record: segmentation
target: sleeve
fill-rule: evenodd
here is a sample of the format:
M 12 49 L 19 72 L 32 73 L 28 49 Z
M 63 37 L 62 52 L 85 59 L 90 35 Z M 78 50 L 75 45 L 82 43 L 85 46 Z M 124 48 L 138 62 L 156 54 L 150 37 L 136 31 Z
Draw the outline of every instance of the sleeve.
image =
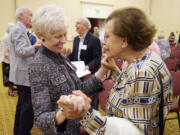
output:
M 7 50 L 8 44 L 6 36 L 5 35 L 2 39 L 1 44 L 1 50 L 2 52 L 1 53 L 5 56 L 7 56 Z
M 116 135 L 121 133 L 130 135 L 131 134 L 144 134 L 148 134 L 158 130 L 158 126 L 159 120 L 158 122 L 159 113 L 158 115 L 159 109 L 160 95 L 161 87 L 159 83 L 158 78 L 155 74 L 152 73 L 147 70 L 143 70 L 141 71 L 137 70 L 129 75 L 127 81 L 121 83 L 117 83 L 117 85 L 121 85 L 114 88 L 119 88 L 123 84 L 122 90 L 124 95 L 123 98 L 119 96 L 119 92 L 113 91 L 107 100 L 113 105 L 110 107 L 112 112 L 116 117 L 102 116 L 98 111 L 91 109 L 88 112 L 81 121 L 81 124 L 89 134 L 96 135 Z M 168 110 L 167 103 L 172 99 L 166 99 L 171 96 L 171 92 L 172 88 L 170 83 L 171 81 L 170 76 L 165 75 L 160 77 L 163 79 L 163 84 L 164 92 L 164 117 L 167 117 Z M 121 111 L 120 112 L 117 110 L 123 110 L 123 115 Z M 121 81 L 126 79 L 120 78 Z M 119 116 L 123 116 L 123 118 L 118 117 Z M 112 106 L 116 105 L 114 108 Z M 154 128 L 154 130 L 151 129 Z
M 89 134 L 94 135 L 143 135 L 142 131 L 139 130 L 133 123 L 128 120 L 123 118 L 113 117 L 102 116 L 99 112 L 90 108 L 86 115 L 83 118 L 80 122 L 83 127 Z
M 57 134 L 58 130 L 65 123 L 63 123 L 59 126 L 57 126 L 55 118 L 56 114 L 56 111 L 53 111 L 52 108 L 50 96 L 48 84 L 48 73 L 46 68 L 45 70 L 43 66 L 36 64 L 31 64 L 29 70 L 29 77 L 31 89 L 31 93 L 32 101 L 34 112 L 34 119 L 35 123 L 39 129 L 41 129 L 44 133 L 49 134 Z M 44 71 L 42 70 L 44 69 Z
M 3 47 L 2 51 L 4 52 L 4 56 L 9 56 L 9 52 L 8 41 L 8 36 L 7 36 L 3 39 L 2 40 L 2 49 Z
M 93 51 L 92 49 L 93 55 L 92 53 L 93 57 L 93 58 L 88 64 L 90 71 L 98 70 L 96 69 L 99 67 L 101 59 L 102 52 L 101 43 L 99 39 L 97 38 L 93 40 L 95 41 L 91 44 L 93 44 Z
M 90 96 L 96 93 L 96 92 L 100 92 L 105 89 L 104 88 L 104 87 L 101 81 L 102 80 L 97 79 L 94 74 L 93 74 L 89 80 L 88 78 L 88 80 L 83 82 L 79 80 L 78 84 L 78 88 L 83 91 L 86 95 Z
M 70 61 L 74 61 L 74 58 L 73 58 L 75 51 L 75 44 L 76 40 L 75 42 L 76 38 L 74 38 L 73 45 L 73 47 L 72 51 L 67 57 Z M 78 52 L 77 51 L 77 53 L 78 53 Z
M 121 71 L 120 70 L 116 72 L 113 72 L 111 78 L 113 81 L 114 82 L 115 82 L 117 77 L 121 74 Z
M 11 36 L 12 38 L 13 43 L 14 41 L 13 45 L 15 45 L 15 50 L 18 55 L 18 56 L 22 57 L 26 57 L 33 56 L 35 54 L 35 50 L 34 46 L 28 45 L 30 42 L 31 41 L 27 41 L 30 39 L 27 39 L 25 33 L 21 30 L 20 29 L 16 29 L 14 32 L 14 34 L 13 32 Z

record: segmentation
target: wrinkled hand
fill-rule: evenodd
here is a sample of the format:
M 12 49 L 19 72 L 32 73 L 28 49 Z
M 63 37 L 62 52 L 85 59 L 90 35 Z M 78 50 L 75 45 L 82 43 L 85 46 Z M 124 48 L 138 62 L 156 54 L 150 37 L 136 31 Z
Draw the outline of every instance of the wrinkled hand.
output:
M 89 70 L 89 66 L 85 66 L 84 72 L 85 70 Z
M 90 103 L 89 99 L 84 93 L 79 90 L 77 91 L 73 91 L 73 93 L 74 95 L 67 96 L 65 95 L 61 96 L 59 100 L 57 101 L 58 105 L 58 107 L 62 107 L 64 112 L 65 112 L 66 116 L 66 118 L 71 119 L 75 119 L 84 117 L 85 113 L 86 114 L 90 107 Z
M 41 46 L 41 42 L 36 42 L 35 46 L 34 44 L 35 49 L 39 49 Z
M 114 71 L 118 71 L 119 69 L 119 68 L 116 64 L 114 59 L 113 58 L 109 58 L 107 56 L 103 57 L 103 59 L 101 61 L 101 65 L 105 67 L 110 70 Z

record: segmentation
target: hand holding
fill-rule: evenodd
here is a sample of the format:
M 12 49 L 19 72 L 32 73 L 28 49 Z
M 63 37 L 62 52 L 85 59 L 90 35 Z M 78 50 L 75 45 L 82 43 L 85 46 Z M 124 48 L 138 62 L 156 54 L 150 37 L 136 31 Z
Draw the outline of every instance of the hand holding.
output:
M 87 112 L 89 110 L 90 106 L 89 100 L 87 96 L 80 91 L 74 91 L 73 94 L 75 95 L 65 96 L 61 96 L 57 103 L 58 103 L 58 107 L 62 107 L 64 112 L 65 112 L 67 118 L 72 119 L 82 118 Z
M 39 49 L 41 47 L 41 43 L 40 42 L 36 42 L 35 46 L 34 44 L 35 49 Z

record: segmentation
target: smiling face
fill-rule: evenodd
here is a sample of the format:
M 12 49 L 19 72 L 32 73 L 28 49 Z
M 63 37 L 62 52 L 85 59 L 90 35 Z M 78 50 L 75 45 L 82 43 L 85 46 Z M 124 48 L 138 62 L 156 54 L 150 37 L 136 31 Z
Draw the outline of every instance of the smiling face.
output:
M 66 33 L 67 33 L 67 29 L 66 28 L 62 28 L 52 34 L 50 38 L 45 38 L 45 37 L 41 39 L 43 39 L 46 41 L 43 41 L 43 45 L 49 49 L 51 51 L 57 54 L 59 54 L 63 51 L 62 50 L 64 43 L 66 43 L 67 38 Z
M 108 57 L 111 58 L 121 58 L 121 56 L 125 49 L 126 45 L 126 41 L 122 38 L 118 36 L 113 33 L 114 25 L 114 20 L 112 19 L 110 20 L 106 23 L 105 30 L 105 38 L 104 43 L 107 49 L 106 52 Z

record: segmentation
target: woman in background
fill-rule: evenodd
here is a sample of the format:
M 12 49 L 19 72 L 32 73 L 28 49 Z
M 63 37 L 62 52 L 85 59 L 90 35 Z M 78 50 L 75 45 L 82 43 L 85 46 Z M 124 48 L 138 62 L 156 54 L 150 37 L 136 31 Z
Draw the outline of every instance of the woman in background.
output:
M 8 43 L 8 35 L 10 31 L 14 25 L 14 23 L 8 23 L 7 26 L 5 35 L 3 37 L 1 43 L 2 41 L 1 52 L 1 59 L 2 63 L 3 77 L 3 83 L 5 87 L 8 87 L 8 95 L 13 96 L 17 96 L 14 92 L 13 90 L 15 90 L 14 84 L 13 83 L 9 81 L 9 78 L 10 64 L 9 48 Z

